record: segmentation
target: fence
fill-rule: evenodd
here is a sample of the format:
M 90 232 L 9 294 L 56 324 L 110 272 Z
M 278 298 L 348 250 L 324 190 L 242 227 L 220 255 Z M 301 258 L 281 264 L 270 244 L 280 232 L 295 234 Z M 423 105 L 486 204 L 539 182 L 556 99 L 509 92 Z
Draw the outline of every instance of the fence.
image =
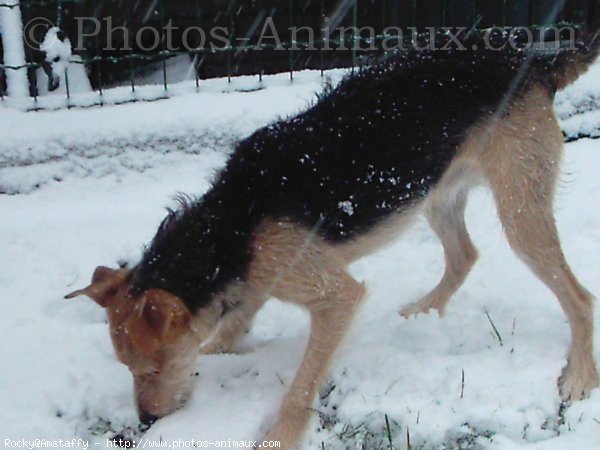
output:
M 8 64 L 0 51 L 0 100 L 6 101 L 8 72 L 27 73 L 30 99 L 24 103 L 27 109 L 42 109 L 49 107 L 91 106 L 117 102 L 148 100 L 169 96 L 170 82 L 167 73 L 167 61 L 175 56 L 188 53 L 197 90 L 205 78 L 253 74 L 261 79 L 263 74 L 289 72 L 292 79 L 295 71 L 309 68 L 322 70 L 358 65 L 363 58 L 381 50 L 378 44 L 386 38 L 389 27 L 421 29 L 440 26 L 472 28 L 538 26 L 561 24 L 583 24 L 595 0 L 290 0 L 20 0 L 0 0 L 0 18 L 17 8 L 21 11 L 25 42 L 25 60 L 18 64 Z M 53 61 L 38 47 L 51 24 L 60 28 L 75 49 L 62 79 L 62 99 L 51 102 L 40 99 L 40 78 L 48 77 L 48 91 L 56 87 L 57 81 L 53 79 Z M 74 67 L 84 68 L 93 93 L 84 96 L 74 95 L 69 76 Z M 138 80 L 152 70 L 162 70 L 160 89 L 140 88 Z M 206 45 L 201 32 L 211 37 L 209 30 L 219 30 L 215 40 L 222 45 Z M 118 95 L 107 96 L 107 88 L 127 84 Z M 366 27 L 375 33 L 362 37 L 361 30 Z M 1 28 L 4 49 L 8 33 Z M 338 35 L 329 35 L 339 27 L 345 30 Z M 374 44 L 364 51 L 360 42 Z M 316 36 L 310 36 L 309 30 L 316 30 Z

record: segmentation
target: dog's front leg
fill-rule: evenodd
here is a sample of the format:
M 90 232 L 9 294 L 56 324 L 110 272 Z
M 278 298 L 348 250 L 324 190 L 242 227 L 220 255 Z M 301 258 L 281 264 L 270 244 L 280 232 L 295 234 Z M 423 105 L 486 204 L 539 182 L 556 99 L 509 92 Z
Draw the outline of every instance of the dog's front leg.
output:
M 295 378 L 281 406 L 277 420 L 264 441 L 279 441 L 281 449 L 290 450 L 295 449 L 310 419 L 312 402 L 325 375 L 333 355 L 349 326 L 357 306 L 365 294 L 365 286 L 357 282 L 344 272 L 338 276 L 332 286 L 321 296 L 302 305 L 308 307 L 311 318 L 311 331 L 306 351 Z
M 217 324 L 217 328 L 213 336 L 206 342 L 201 345 L 200 350 L 200 354 L 214 354 L 231 352 L 237 341 L 244 333 L 248 333 L 251 327 L 254 318 L 259 309 L 263 306 L 265 299 L 263 296 L 253 295 L 245 299 L 237 306 L 232 310 L 226 313 Z

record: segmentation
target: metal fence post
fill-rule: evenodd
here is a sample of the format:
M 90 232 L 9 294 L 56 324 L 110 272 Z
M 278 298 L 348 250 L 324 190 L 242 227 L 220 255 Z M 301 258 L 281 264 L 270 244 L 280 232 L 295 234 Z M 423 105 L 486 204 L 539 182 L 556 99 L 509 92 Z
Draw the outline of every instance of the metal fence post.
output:
M 167 70 L 167 62 L 165 42 L 166 38 L 165 31 L 166 33 L 165 15 L 166 17 L 165 10 L 164 0 L 161 0 L 159 4 L 161 21 L 162 30 L 161 43 L 161 52 L 163 53 L 162 58 L 163 83 L 164 91 L 166 92 L 168 91 Z
M 228 47 L 225 51 L 227 52 L 227 74 L 228 82 L 231 83 L 232 71 L 232 55 L 234 51 L 233 49 L 232 42 L 235 37 L 235 25 L 234 21 L 233 12 L 235 0 L 230 0 L 228 6 L 229 30 L 229 43 Z
M 293 0 L 289 0 L 289 6 L 288 4 L 289 12 L 288 12 L 290 39 L 289 61 L 290 77 L 290 81 L 294 82 L 293 81 L 294 77 L 293 71 L 294 67 L 294 62 L 293 53 L 295 45 L 295 42 L 292 42 L 291 37 L 292 36 L 293 20 L 294 10 L 293 12 L 294 4 Z
M 354 73 L 355 67 L 357 64 L 357 44 L 360 45 L 360 37 L 358 34 L 358 0 L 354 0 L 353 11 L 353 35 L 352 58 L 352 73 Z
M 57 1 L 56 10 L 56 20 L 55 25 L 60 28 L 61 28 L 62 24 L 62 12 L 63 8 L 62 3 L 63 0 L 55 0 Z
M 65 80 L 65 86 L 67 102 L 67 108 L 69 109 L 71 108 L 71 104 L 70 99 L 71 99 L 69 82 L 68 71 L 68 67 L 66 67 L 65 70 L 64 74 Z

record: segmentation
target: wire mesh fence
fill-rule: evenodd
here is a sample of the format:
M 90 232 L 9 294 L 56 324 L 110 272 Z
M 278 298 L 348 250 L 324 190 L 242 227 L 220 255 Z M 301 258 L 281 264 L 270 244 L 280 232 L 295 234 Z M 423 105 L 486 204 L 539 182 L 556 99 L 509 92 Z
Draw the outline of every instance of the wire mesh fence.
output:
M 337 67 L 355 67 L 371 56 L 386 50 L 384 43 L 390 38 L 390 30 L 421 30 L 427 27 L 477 28 L 502 27 L 527 27 L 531 29 L 583 24 L 592 7 L 592 0 L 245 0 L 0 0 L 0 36 L 2 40 L 0 55 L 0 100 L 6 103 L 11 72 L 27 73 L 28 100 L 21 99 L 18 104 L 34 110 L 60 107 L 91 106 L 162 98 L 171 95 L 174 80 L 169 78 L 168 63 L 173 58 L 187 55 L 193 87 L 200 90 L 202 79 L 220 77 L 232 78 L 241 75 L 255 75 L 260 83 L 265 74 L 287 72 L 293 81 L 295 71 L 306 69 L 326 70 Z M 23 40 L 25 57 L 17 65 L 8 61 L 8 40 Z M 43 50 L 50 29 L 57 30 L 53 37 L 69 44 L 69 51 Z M 21 35 L 11 36 L 7 29 L 7 16 L 18 9 L 22 26 Z M 80 79 L 83 73 L 90 87 L 83 94 L 73 88 L 75 74 Z M 154 72 L 154 86 L 140 86 L 148 72 Z

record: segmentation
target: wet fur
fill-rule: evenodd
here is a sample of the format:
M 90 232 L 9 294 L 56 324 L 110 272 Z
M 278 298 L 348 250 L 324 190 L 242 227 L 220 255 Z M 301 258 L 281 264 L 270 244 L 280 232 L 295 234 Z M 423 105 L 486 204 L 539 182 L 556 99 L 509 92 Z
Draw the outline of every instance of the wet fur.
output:
M 287 219 L 314 230 L 327 242 L 338 243 L 357 239 L 372 232 L 375 226 L 419 204 L 438 183 L 474 126 L 479 122 L 495 115 L 505 116 L 512 103 L 523 96 L 533 85 L 542 86 L 551 97 L 558 83 L 553 71 L 558 70 L 556 55 L 532 55 L 524 51 L 487 51 L 482 37 L 475 34 L 462 43 L 468 48 L 477 45 L 479 50 L 427 51 L 400 53 L 345 79 L 338 87 L 325 93 L 315 105 L 302 114 L 261 129 L 240 143 L 210 191 L 200 199 L 186 201 L 165 220 L 135 271 L 132 281 L 138 293 L 150 288 L 159 288 L 178 295 L 193 312 L 210 303 L 214 294 L 223 290 L 232 282 L 245 280 L 252 257 L 250 245 L 256 229 L 266 218 Z
M 490 188 L 496 200 L 499 216 L 512 249 L 556 295 L 569 320 L 572 338 L 567 364 L 559 381 L 560 396 L 567 402 L 587 397 L 598 384 L 598 375 L 593 354 L 593 297 L 575 278 L 562 252 L 554 218 L 552 204 L 563 150 L 562 135 L 552 107 L 552 97 L 543 86 L 531 88 L 512 104 L 509 115 L 499 118 L 485 119 L 470 128 L 468 137 L 436 186 L 410 212 L 391 218 L 375 232 L 341 242 L 329 242 L 315 231 L 292 221 L 265 219 L 255 233 L 253 243 L 253 258 L 248 275 L 248 284 L 254 292 L 262 292 L 306 307 L 311 313 L 311 333 L 307 351 L 294 382 L 284 400 L 276 423 L 267 438 L 281 440 L 284 448 L 293 448 L 308 420 L 312 401 L 330 360 L 356 309 L 365 295 L 365 288 L 349 276 L 346 270 L 350 262 L 375 250 L 385 242 L 389 242 L 399 231 L 394 225 L 410 219 L 416 211 L 424 211 L 432 227 L 442 242 L 446 258 L 446 270 L 438 285 L 421 300 L 402 309 L 401 314 L 405 316 L 436 310 L 442 315 L 449 300 L 464 281 L 477 258 L 477 252 L 465 227 L 464 213 L 468 191 L 474 185 L 485 184 Z M 337 318 L 323 320 L 325 312 Z
M 469 188 L 482 182 L 491 188 L 508 241 L 515 252 L 557 296 L 569 320 L 572 336 L 567 365 L 558 383 L 561 396 L 566 402 L 586 397 L 599 382 L 593 355 L 593 299 L 572 274 L 561 249 L 553 214 L 553 198 L 563 150 L 562 137 L 552 106 L 554 93 L 590 65 L 592 44 L 576 52 L 530 57 L 524 52 L 423 52 L 398 55 L 348 78 L 304 113 L 256 132 L 240 144 L 208 193 L 198 200 L 189 200 L 166 218 L 139 264 L 132 271 L 104 279 L 70 295 L 87 294 L 108 309 L 116 348 L 132 371 L 154 359 L 138 359 L 149 342 L 132 340 L 131 333 L 114 334 L 124 320 L 114 318 L 123 301 L 144 305 L 150 301 L 164 309 L 158 317 L 180 317 L 165 329 L 149 307 L 139 306 L 130 331 L 144 325 L 156 342 L 162 361 L 172 361 L 174 385 L 187 380 L 196 348 L 205 353 L 227 351 L 250 325 L 254 315 L 270 295 L 305 307 L 311 315 L 311 329 L 307 351 L 266 440 L 280 440 L 283 449 L 294 449 L 308 422 L 312 401 L 334 354 L 367 290 L 347 273 L 349 263 L 391 242 L 414 215 L 423 211 L 443 244 L 447 268 L 438 285 L 426 297 L 402 310 L 404 316 L 435 310 L 441 313 L 476 261 L 478 255 L 464 224 L 464 212 Z M 181 404 L 170 400 L 170 394 L 183 395 L 180 387 L 164 387 L 159 376 L 144 370 L 136 377 L 136 395 L 144 394 L 139 376 L 147 380 L 150 402 L 139 406 L 141 412 L 162 416 Z

